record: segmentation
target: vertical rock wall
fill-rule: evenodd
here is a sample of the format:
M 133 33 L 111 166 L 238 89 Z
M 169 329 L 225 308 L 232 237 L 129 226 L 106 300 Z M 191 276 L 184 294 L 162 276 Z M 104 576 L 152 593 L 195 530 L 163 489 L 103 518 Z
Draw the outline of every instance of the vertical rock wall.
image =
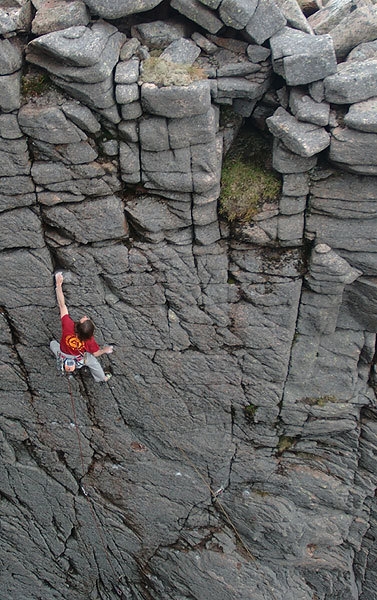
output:
M 375 353 L 376 314 L 376 116 L 377 14 L 374 4 L 331 1 L 307 19 L 294 0 L 170 0 L 9 1 L 0 10 L 0 236 L 2 267 L 0 276 L 1 424 L 1 598 L 12 600 L 153 599 L 325 600 L 374 598 L 376 517 L 376 410 L 372 364 Z M 274 140 L 272 164 L 283 180 L 278 204 L 265 202 L 248 222 L 230 226 L 218 217 L 222 159 L 238 129 L 221 124 L 225 109 L 270 131 Z M 48 342 L 60 333 L 52 273 L 57 266 L 66 272 L 64 290 L 73 319 L 88 313 L 96 323 L 99 341 L 115 344 L 115 354 L 100 360 L 114 373 L 110 384 L 96 384 L 84 369 L 70 381 L 58 373 Z

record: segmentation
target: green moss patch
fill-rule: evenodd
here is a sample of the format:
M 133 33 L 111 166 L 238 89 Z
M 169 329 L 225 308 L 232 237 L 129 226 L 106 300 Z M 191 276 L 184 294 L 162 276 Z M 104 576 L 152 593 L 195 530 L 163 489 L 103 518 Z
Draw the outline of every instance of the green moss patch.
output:
M 260 133 L 253 131 L 243 131 L 237 138 L 224 159 L 222 173 L 219 212 L 230 222 L 238 221 L 244 223 L 248 222 L 253 216 L 257 214 L 263 204 L 267 202 L 277 202 L 281 189 L 281 180 L 279 175 L 271 169 L 271 148 L 270 141 Z
M 201 68 L 193 65 L 179 64 L 154 56 L 152 56 L 143 62 L 142 68 L 141 81 L 145 83 L 153 83 L 159 86 L 186 86 L 194 81 L 207 78 L 204 72 Z

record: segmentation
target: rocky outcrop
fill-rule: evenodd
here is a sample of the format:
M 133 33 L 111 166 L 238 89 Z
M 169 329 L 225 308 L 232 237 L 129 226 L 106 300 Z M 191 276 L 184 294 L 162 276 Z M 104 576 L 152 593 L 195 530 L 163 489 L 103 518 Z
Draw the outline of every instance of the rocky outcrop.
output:
M 294 0 L 118 0 L 16 0 L 0 8 L 0 244 L 1 456 L 2 537 L 0 542 L 2 594 L 7 600 L 166 599 L 188 598 L 234 600 L 374 598 L 376 513 L 376 337 L 377 275 L 376 96 L 374 71 L 377 57 L 373 2 L 332 0 L 307 18 Z M 272 155 L 265 159 L 282 180 L 278 198 L 261 198 L 247 220 L 226 221 L 218 206 L 226 154 L 242 127 L 258 127 L 272 142 Z M 65 272 L 64 289 L 72 317 L 89 314 L 96 323 L 98 341 L 114 344 L 115 353 L 100 360 L 114 375 L 108 384 L 95 384 L 85 369 L 69 380 L 59 374 L 48 344 L 60 331 L 52 273 L 57 267 Z

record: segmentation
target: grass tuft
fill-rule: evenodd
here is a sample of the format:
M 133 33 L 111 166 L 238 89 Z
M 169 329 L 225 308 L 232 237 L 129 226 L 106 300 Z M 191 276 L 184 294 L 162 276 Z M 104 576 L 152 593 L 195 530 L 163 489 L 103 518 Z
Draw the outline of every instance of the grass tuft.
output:
M 141 81 L 144 83 L 153 83 L 161 87 L 168 86 L 186 86 L 194 81 L 207 78 L 204 72 L 200 67 L 192 65 L 174 63 L 156 56 L 152 56 L 144 61 L 142 66 Z

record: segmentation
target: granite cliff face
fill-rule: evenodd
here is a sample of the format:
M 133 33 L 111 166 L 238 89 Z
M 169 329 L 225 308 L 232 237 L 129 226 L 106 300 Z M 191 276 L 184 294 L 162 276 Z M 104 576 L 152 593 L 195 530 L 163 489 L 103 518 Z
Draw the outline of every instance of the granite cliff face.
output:
M 333 0 L 302 12 L 295 0 L 32 0 L 9 0 L 0 7 L 0 75 L 1 409 L 1 600 L 111 600 L 117 598 L 171 600 L 374 600 L 377 551 L 376 459 L 377 425 L 373 367 L 377 321 L 377 8 L 373 0 Z M 244 127 L 257 129 L 273 141 L 271 162 L 283 185 L 277 201 L 261 201 L 250 220 L 227 222 L 218 211 L 223 158 Z M 64 290 L 73 319 L 88 313 L 96 323 L 99 342 L 114 343 L 115 353 L 100 360 L 114 375 L 109 384 L 96 384 L 84 370 L 70 380 L 58 373 L 48 342 L 61 333 L 52 274 L 57 267 L 65 271 Z

